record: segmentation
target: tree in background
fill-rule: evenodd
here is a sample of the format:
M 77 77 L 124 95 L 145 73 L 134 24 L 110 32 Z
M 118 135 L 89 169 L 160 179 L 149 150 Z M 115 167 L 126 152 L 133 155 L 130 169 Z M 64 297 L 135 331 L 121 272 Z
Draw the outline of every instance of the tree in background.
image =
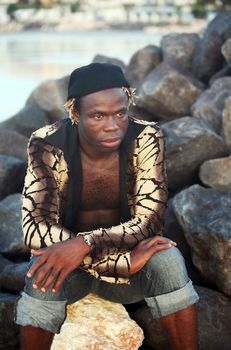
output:
M 192 12 L 195 17 L 200 18 L 205 18 L 208 12 L 209 11 L 213 11 L 217 12 L 219 11 L 230 10 L 231 8 L 231 1 L 229 0 L 196 0 L 192 7 Z

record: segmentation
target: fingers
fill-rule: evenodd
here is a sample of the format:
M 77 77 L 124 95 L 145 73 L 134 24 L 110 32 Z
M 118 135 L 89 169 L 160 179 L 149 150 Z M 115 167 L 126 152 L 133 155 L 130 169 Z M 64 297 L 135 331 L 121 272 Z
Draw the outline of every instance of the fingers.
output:
M 45 251 L 47 248 L 43 249 L 39 249 L 37 250 L 33 249 L 31 250 L 31 254 L 34 256 L 39 256 L 43 255 Z
M 161 245 L 170 244 L 171 246 L 175 246 L 177 245 L 176 242 L 173 241 L 165 237 L 158 236 L 154 236 L 156 237 L 153 237 L 149 239 L 148 240 L 147 244 L 149 247 L 157 245 Z
M 46 261 L 46 259 L 42 257 L 40 258 L 35 262 L 27 273 L 27 277 L 31 278 L 36 272 Z
M 153 248 L 153 254 L 157 253 L 157 252 L 171 248 L 173 245 L 170 243 L 167 243 L 163 244 L 159 244 L 151 248 Z
M 168 249 L 174 246 L 176 246 L 176 243 L 168 239 L 162 240 L 157 239 L 157 240 L 148 244 L 147 247 L 146 254 L 150 257 L 154 254 L 155 254 L 160 251 Z
M 66 270 L 65 272 L 64 269 L 58 276 L 54 285 L 52 289 L 52 292 L 57 292 L 63 283 L 68 274 Z
M 54 285 L 60 273 L 59 271 L 54 269 L 50 269 L 46 274 L 44 270 L 43 273 L 39 274 L 39 275 L 35 282 L 33 286 L 35 288 L 41 287 L 41 291 L 44 292 L 46 292 L 49 288 L 50 287 Z

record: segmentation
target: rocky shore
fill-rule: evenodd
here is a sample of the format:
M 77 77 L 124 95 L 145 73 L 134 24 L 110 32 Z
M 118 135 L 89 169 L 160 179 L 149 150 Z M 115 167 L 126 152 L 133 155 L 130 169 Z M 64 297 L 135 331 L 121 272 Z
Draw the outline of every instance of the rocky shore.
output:
M 218 15 L 207 27 L 202 36 L 190 33 L 170 34 L 164 36 L 159 47 L 152 45 L 139 49 L 133 56 L 127 66 L 118 59 L 99 55 L 93 61 L 117 63 L 123 69 L 132 86 L 137 87 L 137 97 L 136 106 L 131 109 L 130 115 L 143 119 L 158 121 L 165 135 L 166 143 L 166 161 L 170 196 L 166 218 L 165 235 L 177 241 L 179 248 L 184 255 L 189 273 L 200 296 L 200 300 L 197 305 L 198 311 L 200 350 L 231 350 L 230 318 L 231 312 L 231 140 L 231 11 Z M 63 108 L 69 76 L 56 80 L 47 81 L 38 86 L 31 94 L 23 109 L 9 119 L 0 124 L 0 308 L 0 349 L 15 350 L 19 348 L 19 331 L 13 320 L 13 310 L 16 299 L 23 287 L 29 252 L 24 246 L 21 224 L 21 194 L 27 159 L 26 149 L 29 136 L 34 130 L 65 117 Z M 151 319 L 150 313 L 144 302 L 127 308 L 130 315 L 143 329 L 145 338 L 142 349 L 164 350 L 171 349 L 162 331 Z M 97 340 L 97 349 L 106 350 L 105 346 Z M 131 346 L 124 345 L 124 349 L 136 349 Z M 122 349 L 120 345 L 112 347 L 114 349 Z M 105 317 L 109 316 L 105 308 Z

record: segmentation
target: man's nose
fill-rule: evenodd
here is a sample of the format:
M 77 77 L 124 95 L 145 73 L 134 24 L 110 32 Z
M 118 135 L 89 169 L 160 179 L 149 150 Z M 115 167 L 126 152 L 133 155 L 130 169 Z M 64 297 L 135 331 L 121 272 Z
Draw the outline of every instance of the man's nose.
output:
M 113 116 L 109 116 L 111 117 L 108 117 L 104 127 L 105 131 L 113 131 L 118 129 L 119 128 L 118 125 L 116 118 Z

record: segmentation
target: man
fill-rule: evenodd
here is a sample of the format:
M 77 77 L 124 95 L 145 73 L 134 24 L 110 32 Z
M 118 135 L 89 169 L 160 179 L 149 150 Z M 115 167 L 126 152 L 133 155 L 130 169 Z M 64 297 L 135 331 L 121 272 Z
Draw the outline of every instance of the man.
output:
M 93 292 L 106 299 L 125 304 L 145 299 L 154 317 L 159 318 L 169 337 L 173 349 L 196 350 L 197 345 L 195 302 L 199 299 L 187 275 L 182 257 L 173 242 L 161 236 L 167 199 L 167 185 L 165 176 L 163 135 L 156 123 L 151 123 L 135 120 L 128 117 L 128 108 L 133 99 L 133 92 L 119 67 L 108 64 L 93 63 L 73 71 L 69 80 L 67 108 L 71 118 L 40 129 L 32 135 L 29 145 L 29 160 L 23 195 L 23 227 L 26 245 L 32 249 L 32 255 L 24 291 L 17 304 L 16 322 L 21 325 L 21 350 L 50 349 L 54 333 L 58 333 L 65 318 L 67 303 L 72 303 Z

